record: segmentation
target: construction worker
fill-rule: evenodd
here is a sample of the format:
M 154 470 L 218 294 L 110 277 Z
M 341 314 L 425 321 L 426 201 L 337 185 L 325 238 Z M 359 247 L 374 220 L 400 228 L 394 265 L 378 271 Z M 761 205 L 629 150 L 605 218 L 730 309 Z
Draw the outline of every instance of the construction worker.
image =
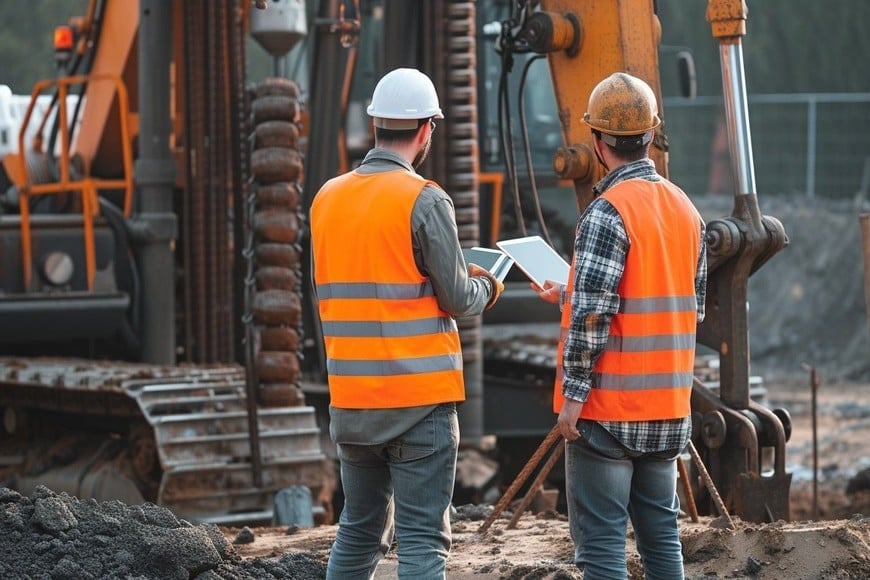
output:
M 647 154 L 660 120 L 654 92 L 643 80 L 619 71 L 600 82 L 591 92 L 584 120 L 591 130 L 594 152 L 608 172 L 592 189 L 596 196 L 580 217 L 567 288 L 548 280 L 538 291 L 541 299 L 562 305 L 562 319 L 554 403 L 560 433 L 566 440 L 566 493 L 570 528 L 575 547 L 575 562 L 584 569 L 584 579 L 626 578 L 625 535 L 630 516 L 647 578 L 668 579 L 684 578 L 679 534 L 676 459 L 689 442 L 691 426 L 690 398 L 693 379 L 696 325 L 704 318 L 706 274 L 705 222 L 684 192 L 659 174 Z
M 328 562 L 327 579 L 371 578 L 381 557 L 387 552 L 396 532 L 399 578 L 444 579 L 451 538 L 448 513 L 454 486 L 459 436 L 456 405 L 465 399 L 461 348 L 455 318 L 480 314 L 497 300 L 504 286 L 483 268 L 465 262 L 460 245 L 452 200 L 438 185 L 414 172 L 429 152 L 436 121 L 444 118 L 432 80 L 416 69 L 400 68 L 387 73 L 376 85 L 368 111 L 373 120 L 375 144 L 357 169 L 328 181 L 315 196 L 311 210 L 313 272 L 326 351 L 330 401 L 330 435 L 337 447 L 345 502 Z

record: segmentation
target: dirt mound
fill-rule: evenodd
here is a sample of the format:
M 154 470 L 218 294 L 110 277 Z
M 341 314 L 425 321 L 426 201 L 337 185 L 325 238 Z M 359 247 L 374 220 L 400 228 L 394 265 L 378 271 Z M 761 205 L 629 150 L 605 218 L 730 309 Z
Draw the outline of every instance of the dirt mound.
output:
M 279 559 L 242 561 L 217 527 L 209 524 L 193 525 L 177 518 L 167 509 L 151 504 L 131 506 L 116 502 L 81 501 L 66 494 L 56 494 L 40 486 L 29 498 L 7 488 L 0 488 L 0 574 L 5 580 L 20 579 L 86 580 L 92 579 L 183 580 L 194 578 L 201 580 L 259 580 L 301 578 L 323 578 L 325 570 L 322 563 L 304 554 L 289 554 Z
M 771 196 L 758 196 L 761 213 L 778 219 L 783 225 L 789 240 L 788 246 L 775 255 L 749 278 L 749 330 L 753 373 L 763 375 L 765 380 L 806 376 L 803 364 L 814 365 L 825 380 L 867 380 L 870 376 L 870 347 L 868 343 L 868 319 L 865 302 L 864 275 L 859 215 L 867 210 L 850 201 Z M 724 196 L 709 196 L 693 199 L 706 220 L 730 215 L 734 201 Z
M 231 544 L 240 531 L 206 524 L 194 525 L 174 517 L 168 510 L 149 504 L 129 506 L 116 502 L 83 501 L 39 487 L 29 498 L 0 487 L 0 577 L 7 579 L 79 579 L 170 580 L 174 579 L 225 580 L 317 579 L 325 577 L 325 564 L 337 527 L 329 526 L 291 530 L 284 528 L 256 528 L 250 531 L 250 544 Z M 870 517 L 856 516 L 847 520 L 761 524 L 749 524 L 734 518 L 735 530 L 723 529 L 723 518 L 702 517 L 697 523 L 684 520 L 680 525 L 687 578 L 828 579 L 862 579 L 870 577 Z M 478 532 L 483 521 L 491 511 L 491 506 L 460 506 L 452 523 L 454 540 L 446 576 L 451 580 L 471 578 L 509 580 L 582 579 L 582 573 L 573 563 L 573 550 L 565 517 L 555 513 L 525 514 L 512 530 L 507 527 L 512 514 L 506 510 L 483 535 Z M 643 578 L 641 564 L 635 548 L 633 534 L 628 535 L 628 570 L 631 580 Z M 396 578 L 397 560 L 393 549 L 379 566 L 375 579 Z
M 770 524 L 753 524 L 738 522 L 735 530 L 721 529 L 711 526 L 686 525 L 681 533 L 687 577 L 697 577 L 823 579 L 857 579 L 870 577 L 870 518 L 858 516 L 850 520 L 818 522 L 814 524 L 777 522 Z M 688 574 L 689 569 L 696 574 Z

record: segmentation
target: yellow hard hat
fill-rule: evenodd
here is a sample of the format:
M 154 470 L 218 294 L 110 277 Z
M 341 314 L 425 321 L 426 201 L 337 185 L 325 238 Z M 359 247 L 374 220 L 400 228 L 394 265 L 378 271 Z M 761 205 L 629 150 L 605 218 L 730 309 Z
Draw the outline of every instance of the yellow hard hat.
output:
M 661 124 L 654 92 L 646 82 L 627 73 L 617 72 L 602 80 L 591 92 L 587 109 L 582 120 L 592 128 L 606 134 L 618 136 L 629 135 L 641 135 L 653 130 Z

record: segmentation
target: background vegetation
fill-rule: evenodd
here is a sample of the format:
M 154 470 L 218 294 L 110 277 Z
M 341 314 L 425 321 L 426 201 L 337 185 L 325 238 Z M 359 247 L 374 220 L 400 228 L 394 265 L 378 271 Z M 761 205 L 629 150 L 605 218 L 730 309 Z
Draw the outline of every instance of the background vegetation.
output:
M 866 33 L 870 20 L 870 3 L 865 0 L 831 0 L 823 3 L 813 0 L 747 0 L 748 10 L 747 33 L 743 40 L 743 46 L 748 92 L 757 94 L 815 92 L 870 92 L 870 36 Z M 688 47 L 694 56 L 698 73 L 698 95 L 720 95 L 721 91 L 718 43 L 713 39 L 705 16 L 707 0 L 658 0 L 657 5 L 663 31 L 662 44 L 666 46 Z M 673 72 L 662 65 L 663 86 L 674 86 L 673 82 L 666 85 L 664 76 Z
M 748 90 L 753 93 L 830 92 L 870 92 L 870 36 L 866 33 L 870 18 L 870 3 L 866 0 L 748 0 L 749 15 L 744 46 Z M 85 14 L 88 0 L 32 0 L 28 2 L 7 1 L 0 3 L 0 84 L 9 85 L 15 93 L 28 93 L 36 81 L 53 75 L 52 34 L 55 26 L 64 23 L 71 16 Z M 705 16 L 707 0 L 658 0 L 657 4 L 662 26 L 664 51 L 688 48 L 695 57 L 698 73 L 699 95 L 716 95 L 721 93 L 721 81 L 718 75 L 718 45 L 712 38 Z M 676 72 L 663 61 L 662 65 L 663 87 L 673 88 L 677 85 L 668 78 Z M 251 56 L 259 61 L 264 56 L 255 52 Z

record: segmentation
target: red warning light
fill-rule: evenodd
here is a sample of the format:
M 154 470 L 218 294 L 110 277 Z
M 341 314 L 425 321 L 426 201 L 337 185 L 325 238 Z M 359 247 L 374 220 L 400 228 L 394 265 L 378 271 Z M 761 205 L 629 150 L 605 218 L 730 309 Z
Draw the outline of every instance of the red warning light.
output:
M 74 32 L 71 26 L 56 26 L 54 33 L 54 49 L 57 51 L 70 51 L 73 49 L 74 41 Z

